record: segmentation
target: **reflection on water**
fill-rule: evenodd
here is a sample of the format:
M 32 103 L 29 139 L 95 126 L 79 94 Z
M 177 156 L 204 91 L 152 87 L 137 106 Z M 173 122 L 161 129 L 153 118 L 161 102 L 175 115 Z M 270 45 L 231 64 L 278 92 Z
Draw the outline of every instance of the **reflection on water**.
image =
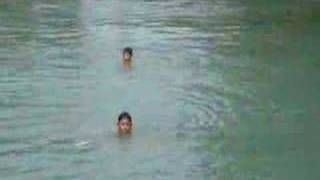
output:
M 174 0 L 170 1 L 114 1 L 75 1 L 51 0 L 45 1 L 0 1 L 0 177 L 6 179 L 205 179 L 318 179 L 319 158 L 316 132 L 319 102 L 319 55 L 317 48 L 320 42 L 317 3 L 311 1 L 302 4 L 297 1 L 272 1 L 256 3 L 246 1 L 236 2 L 227 0 L 209 1 Z M 135 128 L 131 138 L 116 138 L 116 119 L 119 113 L 125 110 L 134 116 Z M 134 69 L 124 72 L 121 60 L 122 50 L 126 45 L 134 48 Z

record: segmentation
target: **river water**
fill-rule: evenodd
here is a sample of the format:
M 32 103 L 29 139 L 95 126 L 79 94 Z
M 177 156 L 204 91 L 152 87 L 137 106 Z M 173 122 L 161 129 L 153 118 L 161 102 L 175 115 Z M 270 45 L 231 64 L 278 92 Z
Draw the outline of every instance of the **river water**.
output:
M 157 0 L 77 0 L 73 1 L 57 0 L 39 1 L 5 0 L 0 2 L 0 179 L 9 180 L 46 179 L 50 180 L 79 179 L 139 179 L 175 179 L 238 180 L 319 179 L 319 142 L 318 138 L 320 94 L 320 54 L 318 50 L 320 43 L 320 23 L 319 4 L 315 1 L 265 1 L 197 0 Z M 123 111 L 129 111 L 134 119 L 134 131 L 131 137 L 120 138 L 115 135 L 117 115 Z M 121 63 L 121 50 L 130 45 L 134 50 L 134 64 L 131 70 L 124 70 Z

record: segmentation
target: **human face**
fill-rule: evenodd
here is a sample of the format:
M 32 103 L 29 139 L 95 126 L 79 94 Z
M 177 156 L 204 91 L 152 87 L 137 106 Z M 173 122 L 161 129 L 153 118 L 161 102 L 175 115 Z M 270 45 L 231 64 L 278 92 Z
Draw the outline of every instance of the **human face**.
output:
M 123 60 L 128 61 L 132 60 L 131 59 L 131 56 L 128 52 L 124 52 L 123 55 Z
M 121 133 L 130 133 L 132 128 L 132 123 L 126 118 L 122 119 L 121 119 L 119 123 L 118 121 L 118 132 Z

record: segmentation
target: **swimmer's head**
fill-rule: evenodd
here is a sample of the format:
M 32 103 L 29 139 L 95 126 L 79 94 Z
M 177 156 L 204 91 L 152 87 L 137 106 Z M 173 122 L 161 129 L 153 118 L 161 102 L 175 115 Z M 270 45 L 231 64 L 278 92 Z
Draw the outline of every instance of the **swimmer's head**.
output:
M 118 124 L 117 122 L 118 129 L 118 133 L 121 134 L 130 134 L 132 129 L 132 119 L 131 115 L 127 112 L 123 112 L 119 115 L 118 120 Z
M 127 47 L 123 49 L 123 54 L 122 52 L 123 57 L 123 60 L 128 61 L 130 61 L 131 60 L 133 55 L 133 51 L 132 48 L 128 47 Z

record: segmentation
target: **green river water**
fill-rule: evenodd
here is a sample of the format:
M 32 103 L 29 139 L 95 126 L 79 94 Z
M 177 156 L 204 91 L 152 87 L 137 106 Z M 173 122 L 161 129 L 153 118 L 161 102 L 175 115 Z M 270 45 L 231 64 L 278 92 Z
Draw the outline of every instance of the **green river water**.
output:
M 320 81 L 320 4 L 315 0 L 304 1 L 300 0 L 238 1 L 224 0 L 1 0 L 0 5 L 0 180 L 70 180 L 74 179 L 93 180 L 151 179 L 180 180 L 320 180 L 320 147 L 318 137 L 319 133 Z M 117 115 L 124 110 L 129 111 L 134 118 L 134 132 L 128 139 L 115 136 Z M 130 71 L 123 70 L 121 62 L 121 51 L 127 45 L 134 49 L 134 68 Z

